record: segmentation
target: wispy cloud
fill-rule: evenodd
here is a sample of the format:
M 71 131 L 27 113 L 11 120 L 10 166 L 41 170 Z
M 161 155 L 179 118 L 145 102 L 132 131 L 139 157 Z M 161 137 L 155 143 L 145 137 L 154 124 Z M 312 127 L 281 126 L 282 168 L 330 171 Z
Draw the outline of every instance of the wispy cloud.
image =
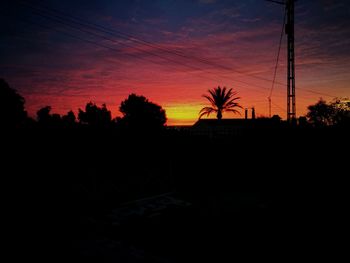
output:
M 71 109 L 76 110 L 90 100 L 100 103 L 106 103 L 113 111 L 113 115 L 118 115 L 118 105 L 129 93 L 133 92 L 144 95 L 167 108 L 169 112 L 168 117 L 172 123 L 179 122 L 181 118 L 186 121 L 195 120 L 199 109 L 204 103 L 201 96 L 207 89 L 220 85 L 232 87 L 239 91 L 243 106 L 256 106 L 258 113 L 266 115 L 267 108 L 266 98 L 269 92 L 276 58 L 282 20 L 282 12 L 271 18 L 264 15 L 254 13 L 254 5 L 249 6 L 247 1 L 238 1 L 230 5 L 221 3 L 225 1 L 197 1 L 196 5 L 207 9 L 202 12 L 195 10 L 183 15 L 181 20 L 164 5 L 159 7 L 162 11 L 153 16 L 142 16 L 144 11 L 129 10 L 138 20 L 133 22 L 128 17 L 120 20 L 107 12 L 101 21 L 101 14 L 91 18 L 111 29 L 117 29 L 147 42 L 142 42 L 108 35 L 113 41 L 104 38 L 100 38 L 55 25 L 57 29 L 64 30 L 96 43 L 97 45 L 62 35 L 54 31 L 39 29 L 16 35 L 16 41 L 10 40 L 0 43 L 8 52 L 0 64 L 4 77 L 25 96 L 30 114 L 34 115 L 39 107 L 51 105 L 56 112 L 64 113 Z M 297 83 L 298 87 L 317 90 L 327 93 L 343 95 L 349 95 L 349 89 L 345 89 L 350 81 L 349 71 L 350 65 L 350 32 L 344 20 L 336 21 L 329 21 L 336 9 L 330 8 L 331 0 L 326 3 L 328 7 L 324 9 L 323 19 L 329 22 L 316 23 L 321 19 L 312 11 L 312 7 L 305 3 L 299 14 L 296 27 Z M 298 107 L 303 114 L 307 105 L 320 96 L 301 89 L 298 93 Z M 277 85 L 274 92 L 274 102 L 281 107 L 274 110 L 284 117 L 284 113 L 280 108 L 285 104 L 285 86 Z M 278 81 L 285 84 L 285 42 L 284 40 L 278 74 Z M 337 79 L 332 87 L 326 79 Z M 171 13 L 168 17 L 163 14 L 163 10 Z M 10 46 L 15 42 L 16 52 Z M 33 40 L 31 33 L 38 39 Z M 321 77 L 325 82 L 317 81 Z

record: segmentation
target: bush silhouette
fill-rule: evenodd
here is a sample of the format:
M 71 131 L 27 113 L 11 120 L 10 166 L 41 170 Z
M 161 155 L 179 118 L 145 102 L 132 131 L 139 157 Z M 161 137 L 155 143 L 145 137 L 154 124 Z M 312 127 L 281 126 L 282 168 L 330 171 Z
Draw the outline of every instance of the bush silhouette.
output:
M 338 99 L 337 97 L 331 104 L 331 105 L 333 108 L 335 113 L 333 119 L 334 124 L 339 126 L 350 127 L 350 102 L 349 98 Z
M 350 104 L 349 99 L 335 99 L 332 103 L 328 103 L 321 98 L 317 103 L 308 107 L 307 117 L 310 123 L 317 127 L 331 126 L 335 125 L 342 126 L 349 125 L 350 119 Z
M 13 89 L 12 89 L 4 79 L 0 79 L 0 117 L 1 121 L 5 126 L 10 127 L 14 127 L 20 125 L 26 119 L 27 115 L 26 111 L 24 110 L 24 106 L 25 102 L 24 98 L 20 95 Z
M 69 126 L 75 125 L 76 121 L 76 117 L 73 111 L 71 111 L 73 110 L 69 111 L 66 115 L 62 116 L 62 121 L 64 125 Z
M 37 111 L 37 117 L 38 123 L 42 126 L 44 126 L 52 128 L 59 128 L 63 127 L 64 121 L 60 114 L 55 113 L 53 114 L 49 113 L 51 112 L 51 106 L 47 106 L 42 108 Z
M 118 124 L 125 128 L 133 130 L 151 131 L 162 129 L 166 123 L 167 119 L 165 110 L 160 106 L 149 101 L 143 96 L 139 96 L 135 94 L 131 94 L 127 99 L 122 102 L 119 109 L 123 116 L 122 118 L 118 118 Z
M 333 124 L 332 119 L 333 112 L 333 108 L 329 105 L 327 104 L 325 100 L 321 99 L 315 104 L 309 106 L 308 109 L 307 117 L 310 123 L 317 127 L 328 126 Z
M 50 113 L 51 111 L 51 106 L 45 106 L 37 111 L 37 119 L 39 123 L 43 125 L 47 125 L 50 124 L 51 120 L 52 117 Z
M 81 124 L 85 124 L 96 127 L 101 127 L 101 126 L 105 127 L 110 125 L 112 120 L 111 113 L 107 108 L 106 104 L 103 104 L 102 107 L 98 107 L 95 103 L 90 102 L 86 104 L 85 111 L 84 111 L 80 109 L 79 110 L 78 118 Z

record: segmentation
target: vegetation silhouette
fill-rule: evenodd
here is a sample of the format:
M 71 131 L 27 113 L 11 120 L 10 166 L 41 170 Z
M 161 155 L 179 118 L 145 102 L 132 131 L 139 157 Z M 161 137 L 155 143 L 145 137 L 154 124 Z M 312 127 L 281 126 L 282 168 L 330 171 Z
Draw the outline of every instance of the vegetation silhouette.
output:
M 275 124 L 277 124 L 281 123 L 282 119 L 279 115 L 273 115 L 271 118 Z
M 212 113 L 217 113 L 217 119 L 221 121 L 223 112 L 231 112 L 241 114 L 235 109 L 238 108 L 242 108 L 242 106 L 237 102 L 235 102 L 241 98 L 239 97 L 233 97 L 237 95 L 237 93 L 232 88 L 227 91 L 229 92 L 226 92 L 226 87 L 221 88 L 219 85 L 218 87 L 207 91 L 211 94 L 209 95 L 203 95 L 203 97 L 207 99 L 211 104 L 211 106 L 209 107 L 205 107 L 201 109 L 199 119 L 205 115 L 209 116 Z
M 102 107 L 98 107 L 95 103 L 91 102 L 87 103 L 85 107 L 85 111 L 79 109 L 78 117 L 80 124 L 84 124 L 87 125 L 94 127 L 107 127 L 111 125 L 112 118 L 111 111 L 108 110 L 106 104 L 102 104 Z
M 107 106 L 98 107 L 92 102 L 88 103 L 84 111 L 80 110 L 77 123 L 73 110 L 63 116 L 52 114 L 50 105 L 37 111 L 37 129 L 19 129 L 2 138 L 4 143 L 5 160 L 1 164 L 14 174 L 4 177 L 6 188 L 5 196 L 13 202 L 7 202 L 12 208 L 18 232 L 32 238 L 27 247 L 39 248 L 51 255 L 63 255 L 62 244 L 68 244 L 73 252 L 75 261 L 132 262 L 182 262 L 189 258 L 204 261 L 211 253 L 214 260 L 216 255 L 235 256 L 242 250 L 245 254 L 260 250 L 273 255 L 278 251 L 288 254 L 284 249 L 293 243 L 303 243 L 308 250 L 310 239 L 303 241 L 301 237 L 315 229 L 315 235 L 325 235 L 325 226 L 331 225 L 329 218 L 339 219 L 337 205 L 344 211 L 346 198 L 337 197 L 338 193 L 347 193 L 347 184 L 341 181 L 347 175 L 339 170 L 346 165 L 348 156 L 343 153 L 344 144 L 348 139 L 348 129 L 338 126 L 348 121 L 349 103 L 345 100 L 338 100 L 326 105 L 332 108 L 327 126 L 306 125 L 306 121 L 323 120 L 323 111 L 314 111 L 312 119 L 300 118 L 307 129 L 290 126 L 277 115 L 266 119 L 227 121 L 233 125 L 240 123 L 251 123 L 236 133 L 210 137 L 204 134 L 195 134 L 191 127 L 178 130 L 166 126 L 166 114 L 162 107 L 149 101 L 143 96 L 131 95 L 119 105 L 124 117 L 118 119 L 116 126 L 123 127 L 128 131 L 137 130 L 140 134 L 129 136 L 115 128 Z M 31 243 L 33 235 L 44 242 L 39 245 Z M 145 132 L 155 134 L 154 138 L 141 136 Z M 60 248 L 60 252 L 52 253 L 50 247 Z M 51 126 L 58 129 L 44 129 Z M 72 126 L 78 129 L 65 129 Z
M 335 99 L 332 103 L 328 103 L 321 98 L 317 103 L 308 107 L 308 112 L 306 116 L 310 124 L 316 127 L 337 126 L 348 126 L 350 121 L 350 102 L 348 98 L 340 99 Z
M 66 115 L 62 116 L 62 121 L 65 126 L 71 127 L 75 125 L 76 125 L 76 117 L 73 111 L 71 109 Z
M 146 97 L 134 94 L 130 94 L 127 99 L 122 102 L 119 109 L 123 116 L 122 118 L 117 118 L 117 124 L 124 129 L 135 131 L 139 131 L 156 132 L 162 130 L 165 126 L 167 119 L 165 110 L 160 106 L 154 103 L 149 101 Z
M 3 125 L 7 127 L 17 127 L 21 125 L 25 121 L 27 117 L 27 113 L 24 108 L 25 100 L 22 96 L 18 94 L 16 90 L 12 89 L 9 85 L 4 79 L 0 79 L 0 120 Z
M 307 116 L 311 124 L 317 127 L 328 126 L 332 124 L 332 120 L 333 110 L 331 106 L 327 104 L 325 100 L 321 99 L 317 102 L 317 103 L 308 107 L 309 113 L 308 111 Z
M 50 114 L 51 110 L 51 106 L 45 106 L 37 111 L 37 117 L 38 123 L 43 125 L 47 125 L 51 124 L 52 119 L 52 115 Z
M 339 126 L 345 126 L 349 127 L 350 125 L 350 99 L 348 98 L 344 98 L 342 99 L 336 98 L 331 104 L 334 110 L 333 121 L 334 125 Z
M 37 111 L 37 119 L 38 123 L 41 127 L 58 128 L 70 128 L 75 126 L 76 124 L 76 119 L 75 115 L 73 111 L 69 111 L 66 115 L 61 116 L 60 114 L 55 113 L 51 114 L 51 106 L 45 106 Z

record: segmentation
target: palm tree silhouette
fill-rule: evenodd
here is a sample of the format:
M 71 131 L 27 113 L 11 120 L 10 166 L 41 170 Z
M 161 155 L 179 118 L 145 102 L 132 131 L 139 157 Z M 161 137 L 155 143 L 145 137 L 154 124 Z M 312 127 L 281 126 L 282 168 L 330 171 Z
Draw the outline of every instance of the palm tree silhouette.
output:
M 220 120 L 222 119 L 222 114 L 224 111 L 227 112 L 231 112 L 241 114 L 234 108 L 243 108 L 236 101 L 240 99 L 240 97 L 233 97 L 238 94 L 230 88 L 227 93 L 226 91 L 226 87 L 221 88 L 220 85 L 219 87 L 207 91 L 211 94 L 209 95 L 202 95 L 207 99 L 208 99 L 211 104 L 211 107 L 205 107 L 198 113 L 200 114 L 199 119 L 203 116 L 205 115 L 209 116 L 213 112 L 217 113 L 217 119 Z

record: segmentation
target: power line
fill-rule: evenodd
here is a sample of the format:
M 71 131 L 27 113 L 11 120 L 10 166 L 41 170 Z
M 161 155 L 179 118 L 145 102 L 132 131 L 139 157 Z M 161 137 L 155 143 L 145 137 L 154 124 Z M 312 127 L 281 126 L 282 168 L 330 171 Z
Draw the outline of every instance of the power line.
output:
M 97 34 L 87 30 L 81 28 L 81 27 L 77 26 L 75 22 L 68 22 L 63 19 L 59 17 L 57 18 L 53 18 L 47 15 L 41 13 L 37 11 L 33 12 L 33 13 L 47 19 L 51 20 L 69 27 L 94 36 L 103 38 L 112 42 L 114 42 L 128 47 L 133 48 L 141 52 L 146 53 L 150 55 L 155 56 L 162 59 L 167 60 L 173 63 L 206 73 L 208 73 L 219 76 L 219 77 L 231 80 L 231 81 L 243 83 L 244 84 L 249 86 L 243 88 L 246 89 L 255 90 L 264 93 L 260 90 L 263 89 L 267 89 L 266 87 L 258 85 L 235 79 L 235 80 L 232 79 L 226 76 L 220 75 L 201 69 L 201 68 L 185 64 L 179 61 L 165 57 L 150 51 L 146 51 L 139 48 L 137 48 L 127 44 L 108 37 Z M 205 78 L 212 80 L 218 81 L 218 79 L 214 79 L 206 77 Z M 249 87 L 252 86 L 259 88 L 260 89 L 256 89 Z M 127 54 L 125 55 L 129 55 L 131 54 Z M 154 64 L 154 61 L 150 61 L 153 62 Z
M 326 96 L 329 97 L 336 98 L 337 96 L 327 93 L 315 91 L 308 89 L 304 88 L 300 88 L 299 86 L 299 90 L 300 90 L 312 93 L 318 95 Z
M 282 28 L 280 36 L 279 45 L 277 54 L 276 63 L 275 65 L 273 78 L 272 85 L 269 95 L 269 98 L 271 98 L 275 85 L 276 81 L 277 71 L 279 64 L 280 53 L 281 51 L 282 43 L 284 32 L 286 19 L 287 11 L 285 11 L 283 21 Z
M 112 51 L 119 52 L 121 51 L 118 49 L 113 48 L 109 46 L 98 43 L 94 41 L 88 40 L 66 32 L 55 28 L 33 22 L 22 18 L 21 21 L 32 25 L 41 27 L 49 30 L 53 30 L 57 32 L 65 35 L 78 40 L 86 42 L 90 44 L 108 49 Z M 164 66 L 164 64 L 158 62 L 150 59 L 145 59 L 147 58 L 137 56 L 133 54 L 125 54 L 125 55 L 133 57 L 137 59 L 144 60 L 159 65 Z M 203 78 L 214 81 L 218 81 L 219 80 L 210 77 L 201 75 L 200 78 Z M 249 89 L 253 89 L 251 88 L 242 87 L 240 88 Z M 195 74 L 196 73 L 186 71 L 187 73 L 191 73 Z M 236 85 L 236 86 L 240 87 L 237 85 Z
M 284 112 L 286 112 L 286 109 L 282 107 L 277 104 L 272 102 L 273 105 Z
M 53 30 L 57 32 L 65 35 L 78 40 L 86 42 L 90 44 L 108 49 L 115 52 L 120 52 L 121 50 L 105 45 L 99 43 L 94 41 L 83 38 L 80 37 L 72 34 L 70 34 L 64 31 L 51 27 L 30 21 L 22 18 L 22 21 L 26 23 L 44 28 L 49 30 Z M 163 64 L 153 60 L 138 56 L 133 54 L 125 53 L 126 56 L 130 56 L 140 60 L 145 60 L 152 63 L 163 66 L 165 65 Z M 201 76 L 204 78 L 217 81 L 218 80 L 214 79 L 207 77 Z
M 282 28 L 279 41 L 279 45 L 277 55 L 276 61 L 273 78 L 272 85 L 268 98 L 269 106 L 269 116 L 271 119 L 271 105 L 272 95 L 274 88 L 276 80 L 278 65 L 279 65 L 279 61 L 282 44 L 283 37 L 284 33 L 286 19 L 287 13 L 287 9 L 285 9 L 284 17 L 283 19 Z
M 84 32 L 88 34 L 103 38 L 110 41 L 135 49 L 141 52 L 145 52 L 153 56 L 176 63 L 189 68 L 218 76 L 235 82 L 239 82 L 250 86 L 248 87 L 242 87 L 245 89 L 255 90 L 261 92 L 261 89 L 266 89 L 268 88 L 258 85 L 254 85 L 250 83 L 235 79 L 234 80 L 226 76 L 220 75 L 210 72 L 204 70 L 200 68 L 184 64 L 184 63 L 170 59 L 167 57 L 162 56 L 153 52 L 143 50 L 127 44 L 92 32 L 85 29 L 80 29 L 83 27 L 94 30 L 98 32 L 109 33 L 105 30 L 101 30 L 91 26 L 73 21 L 72 19 L 66 20 L 68 19 L 56 16 L 56 22 L 60 23 L 79 31 Z M 111 50 L 120 52 L 122 51 L 95 42 L 90 40 L 86 40 L 82 38 L 65 33 L 63 31 L 58 31 L 61 33 L 65 34 L 80 40 L 88 42 L 95 45 L 110 49 Z M 164 64 L 148 59 L 131 54 L 125 54 L 131 56 L 138 59 L 146 60 L 153 63 L 164 66 Z M 216 81 L 219 79 L 214 79 L 207 76 L 200 76 L 200 77 Z M 315 91 L 304 89 L 308 92 L 318 94 L 322 94 Z M 40 16 L 46 16 L 46 19 L 54 20 L 50 16 L 43 14 Z M 125 40 L 135 40 L 130 37 Z M 38 11 L 37 7 L 30 7 L 33 9 L 34 8 Z M 57 30 L 53 28 L 49 28 L 49 29 L 57 31 Z M 251 88 L 251 86 L 259 88 L 255 89 Z M 247 76 L 256 77 L 251 75 L 245 74 Z M 161 50 L 167 50 L 161 47 L 160 51 Z M 336 97 L 331 95 L 327 94 L 327 96 Z M 74 18 L 77 20 L 81 20 L 80 18 Z M 147 43 L 151 43 L 152 42 L 143 41 Z M 19 1 L 23 3 L 27 1 Z M 151 46 L 157 48 L 156 45 Z M 59 22 L 57 20 L 58 19 L 62 20 Z M 99 26 L 100 27 L 106 29 L 105 27 Z M 228 67 L 222 66 L 228 69 Z M 326 95 L 323 92 L 322 95 Z M 86 22 L 92 24 L 94 23 Z M 245 73 L 239 72 L 241 74 Z M 279 82 L 274 82 L 277 84 Z M 258 77 L 256 78 L 262 79 Z
M 253 78 L 261 80 L 270 82 L 271 80 L 266 78 L 245 73 L 241 71 L 219 64 L 215 63 L 210 60 L 188 55 L 176 50 L 169 49 L 145 40 L 139 38 L 131 34 L 125 33 L 119 30 L 113 29 L 113 30 L 108 28 L 86 20 L 71 15 L 56 9 L 48 7 L 40 3 L 36 4 L 41 6 L 38 8 L 43 8 L 52 13 L 60 14 L 68 18 L 75 23 L 77 23 L 82 26 L 86 26 L 113 36 L 118 36 L 126 40 L 132 41 L 149 47 L 163 51 L 169 54 L 178 56 L 183 58 L 190 59 L 197 61 L 210 66 L 214 66 L 225 70 L 235 72 L 242 75 Z M 335 98 L 336 96 L 329 94 L 323 93 L 308 89 L 300 88 L 298 89 L 302 90 L 316 94 Z M 254 86 L 260 88 L 266 89 L 265 87 L 235 79 L 234 81 L 242 83 L 250 86 Z M 277 85 L 286 86 L 286 83 L 277 82 L 275 75 L 273 81 L 273 86 Z M 265 0 L 268 1 L 278 3 L 283 5 L 286 3 L 281 1 Z M 30 1 L 18 0 L 19 2 L 30 4 Z M 268 97 L 271 97 L 273 89 L 270 92 L 271 95 Z M 226 75 L 223 77 L 227 79 Z M 73 21 L 72 19 L 77 20 Z M 30 7 L 33 8 L 33 6 Z
M 52 13 L 56 14 L 60 14 L 66 17 L 71 21 L 75 23 L 79 23 L 81 26 L 85 26 L 92 27 L 96 30 L 100 30 L 107 34 L 120 37 L 124 39 L 138 43 L 149 47 L 163 51 L 169 54 L 177 56 L 188 59 L 191 59 L 213 67 L 219 68 L 232 72 L 230 71 L 246 76 L 260 80 L 271 82 L 271 80 L 266 78 L 249 74 L 243 72 L 214 62 L 209 60 L 189 55 L 177 50 L 172 50 L 142 39 L 128 33 L 121 32 L 120 30 L 113 29 L 113 30 L 89 21 L 71 15 L 56 9 L 48 7 L 38 2 L 39 7 L 34 7 L 34 8 L 42 8 Z M 25 3 L 30 7 L 33 8 L 29 3 L 30 1 L 19 0 L 20 2 Z M 278 82 L 275 83 L 283 86 L 287 86 L 285 84 Z

